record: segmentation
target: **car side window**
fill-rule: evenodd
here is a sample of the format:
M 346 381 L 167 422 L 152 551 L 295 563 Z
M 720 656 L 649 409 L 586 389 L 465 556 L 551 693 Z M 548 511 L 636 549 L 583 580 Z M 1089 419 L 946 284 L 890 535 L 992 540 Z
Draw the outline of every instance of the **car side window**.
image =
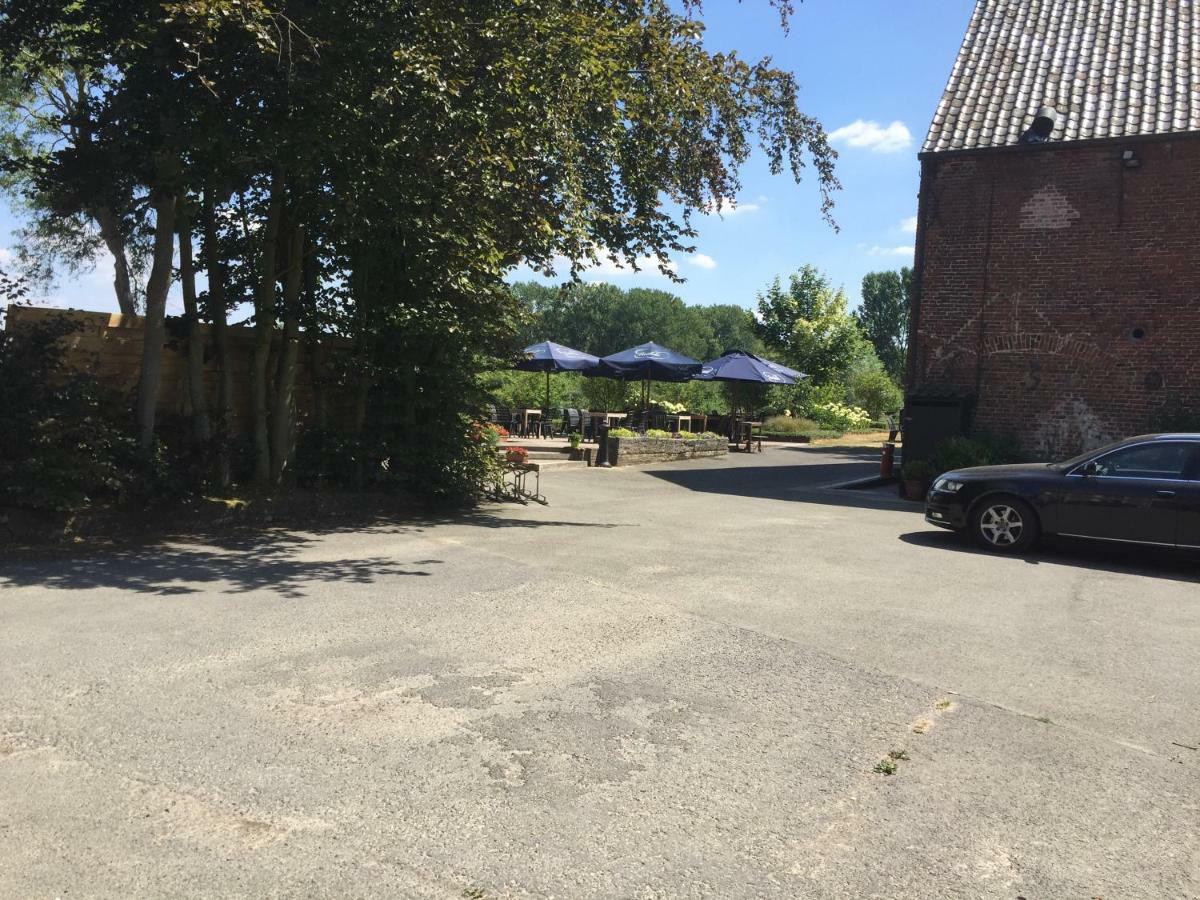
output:
M 1096 460 L 1096 476 L 1167 480 L 1181 480 L 1194 468 L 1191 464 L 1196 451 L 1196 444 L 1184 442 L 1153 442 L 1115 451 Z

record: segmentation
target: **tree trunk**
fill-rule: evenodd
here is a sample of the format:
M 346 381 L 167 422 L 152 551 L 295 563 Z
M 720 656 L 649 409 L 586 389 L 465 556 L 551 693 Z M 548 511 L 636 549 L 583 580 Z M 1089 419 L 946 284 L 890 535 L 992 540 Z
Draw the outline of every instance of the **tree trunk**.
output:
M 136 315 L 137 307 L 132 285 L 132 279 L 127 254 L 125 237 L 121 230 L 118 217 L 112 209 L 106 206 L 99 206 L 92 211 L 101 237 L 114 260 L 114 289 L 121 313 L 125 315 Z
M 204 222 L 204 246 L 208 285 L 207 314 L 213 330 L 214 355 L 218 370 L 218 386 L 216 402 L 217 469 L 216 478 L 222 489 L 231 483 L 231 467 L 229 447 L 229 438 L 233 415 L 233 381 L 229 355 L 225 282 L 225 271 L 218 244 L 214 199 L 212 189 L 207 188 L 204 195 L 202 211 Z
M 276 486 L 280 483 L 291 454 L 293 437 L 294 387 L 296 365 L 299 349 L 299 307 L 303 281 L 303 261 L 305 246 L 305 236 L 303 226 L 293 223 L 288 229 L 287 269 L 284 275 L 283 306 L 283 328 L 275 384 L 274 400 L 271 418 L 271 483 Z
M 266 222 L 263 228 L 259 278 L 255 295 L 255 326 L 251 376 L 255 462 L 255 482 L 262 488 L 270 487 L 271 473 L 268 367 L 276 313 L 275 307 L 277 272 L 277 247 L 283 203 L 283 187 L 281 178 L 276 174 L 273 178 Z
M 204 375 L 204 344 L 200 332 L 200 318 L 198 309 L 192 246 L 192 226 L 187 214 L 178 215 L 179 267 L 184 306 L 187 349 L 187 378 L 192 417 L 194 441 L 200 446 L 207 445 L 211 438 L 211 433 Z
M 325 365 L 324 348 L 320 339 L 320 324 L 317 306 L 317 264 L 315 247 L 309 240 L 304 258 L 304 291 L 307 310 L 306 322 L 307 338 L 307 347 L 309 354 L 310 384 L 312 396 L 312 421 L 315 428 L 322 432 L 327 428 L 327 413 L 325 399 Z
M 151 194 L 151 201 L 155 214 L 152 269 L 147 283 L 144 339 L 136 412 L 139 442 L 143 449 L 151 448 L 155 439 L 155 417 L 161 378 L 163 343 L 165 335 L 165 310 L 167 295 L 171 284 L 177 198 L 174 193 L 158 189 Z

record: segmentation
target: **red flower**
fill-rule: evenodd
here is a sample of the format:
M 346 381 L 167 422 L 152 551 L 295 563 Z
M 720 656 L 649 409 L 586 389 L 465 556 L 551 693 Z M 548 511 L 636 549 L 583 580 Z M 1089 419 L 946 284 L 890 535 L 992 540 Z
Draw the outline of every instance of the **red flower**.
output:
M 506 460 L 511 464 L 525 464 L 528 459 L 528 451 L 522 447 L 511 447 L 506 452 Z

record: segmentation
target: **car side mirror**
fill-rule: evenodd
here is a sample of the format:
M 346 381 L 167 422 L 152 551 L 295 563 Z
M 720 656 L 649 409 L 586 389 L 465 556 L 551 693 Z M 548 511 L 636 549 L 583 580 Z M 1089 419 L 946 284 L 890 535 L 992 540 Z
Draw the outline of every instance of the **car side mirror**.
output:
M 1082 473 L 1084 477 L 1093 477 L 1097 475 L 1099 471 L 1099 466 L 1097 462 L 1091 461 L 1083 466 Z

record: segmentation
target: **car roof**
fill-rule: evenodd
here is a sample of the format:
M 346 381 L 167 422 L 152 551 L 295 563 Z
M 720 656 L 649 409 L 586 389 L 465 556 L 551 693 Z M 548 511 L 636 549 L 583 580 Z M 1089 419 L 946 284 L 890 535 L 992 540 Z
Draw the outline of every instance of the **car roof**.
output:
M 1153 441 L 1200 441 L 1200 433 L 1196 433 L 1177 432 L 1175 433 L 1158 433 L 1142 435 L 1128 438 L 1120 443 L 1148 442 Z

